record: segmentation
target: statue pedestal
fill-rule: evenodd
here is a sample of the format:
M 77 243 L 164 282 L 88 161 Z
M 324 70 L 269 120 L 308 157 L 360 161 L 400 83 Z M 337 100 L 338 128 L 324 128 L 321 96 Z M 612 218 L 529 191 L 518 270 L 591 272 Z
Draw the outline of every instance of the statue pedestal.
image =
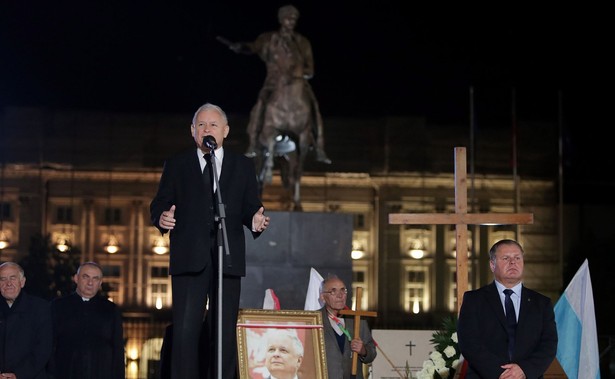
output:
M 266 289 L 273 289 L 280 302 L 281 309 L 303 309 L 312 267 L 325 277 L 329 274 L 337 274 L 349 287 L 352 282 L 352 263 L 351 259 L 353 223 L 352 215 L 335 213 L 297 212 L 266 212 L 271 219 L 269 228 L 256 241 L 246 232 L 246 276 L 242 281 L 240 308 L 262 308 Z

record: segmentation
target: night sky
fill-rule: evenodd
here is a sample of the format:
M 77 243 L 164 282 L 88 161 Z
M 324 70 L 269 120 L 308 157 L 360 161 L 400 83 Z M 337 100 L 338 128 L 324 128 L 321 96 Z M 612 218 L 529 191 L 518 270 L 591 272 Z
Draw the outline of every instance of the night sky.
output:
M 558 123 L 560 94 L 569 173 L 579 181 L 593 180 L 612 160 L 608 155 L 608 139 L 598 137 L 613 119 L 605 116 L 608 102 L 601 97 L 607 91 L 607 46 L 613 45 L 606 32 L 609 23 L 600 22 L 607 12 L 597 8 L 527 7 L 511 2 L 470 8 L 442 3 L 427 5 L 403 1 L 366 2 L 362 4 L 337 1 L 295 1 L 301 13 L 297 30 L 311 40 L 315 58 L 316 74 L 311 83 L 325 118 L 336 116 L 424 116 L 431 123 L 469 124 L 469 87 L 473 87 L 477 127 L 510 128 L 513 88 L 518 119 Z M 252 41 L 261 32 L 278 29 L 277 8 L 287 2 L 224 0 L 194 2 L 122 1 L 2 1 L 0 7 L 0 105 L 123 111 L 191 112 L 207 100 L 222 106 L 229 113 L 248 114 L 265 76 L 264 64 L 255 56 L 237 55 L 216 40 L 218 34 L 232 41 Z

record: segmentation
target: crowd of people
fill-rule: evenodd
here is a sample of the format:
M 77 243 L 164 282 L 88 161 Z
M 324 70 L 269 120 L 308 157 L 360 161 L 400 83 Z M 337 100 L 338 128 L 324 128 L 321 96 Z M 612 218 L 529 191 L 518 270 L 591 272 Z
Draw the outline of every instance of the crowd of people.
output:
M 72 294 L 49 301 L 29 294 L 24 290 L 26 279 L 24 270 L 19 264 L 12 262 L 0 263 L 0 292 L 4 301 L 0 301 L 0 379 L 125 379 L 123 330 L 121 313 L 116 305 L 99 294 L 103 277 L 102 268 L 95 262 L 86 262 L 81 264 L 73 278 L 77 288 Z
M 101 295 L 103 271 L 96 262 L 82 262 L 73 278 L 76 287 L 72 294 L 47 301 L 24 292 L 26 278 L 23 268 L 15 262 L 0 263 L 0 292 L 4 301 L 0 301 L 0 378 L 15 379 L 121 379 L 125 377 L 123 332 L 121 312 L 116 305 Z M 558 341 L 553 308 L 549 298 L 523 285 L 524 250 L 516 240 L 500 240 L 490 248 L 489 266 L 494 275 L 493 283 L 465 293 L 458 321 L 459 346 L 468 366 L 465 378 L 541 378 L 554 360 Z M 373 362 L 377 355 L 376 345 L 366 320 L 361 320 L 359 335 L 352 335 L 355 320 L 339 312 L 347 308 L 348 288 L 339 277 L 330 274 L 320 285 L 320 299 L 324 305 L 321 310 L 328 377 L 347 379 L 355 369 L 355 379 L 363 378 L 363 365 Z M 279 329 L 265 335 L 266 345 L 265 365 L 270 379 L 299 379 L 304 355 L 303 343 L 292 329 Z M 200 345 L 198 335 L 194 355 L 196 365 L 195 378 L 215 378 L 210 357 L 212 346 Z M 252 229 L 263 232 L 266 220 L 260 207 L 253 216 Z M 222 372 L 229 378 L 237 378 L 237 363 L 225 361 Z M 236 340 L 228 340 L 227 348 L 237 357 Z M 353 353 L 358 355 L 357 366 L 352 367 Z M 199 366 L 204 356 L 209 364 Z M 206 332 L 206 342 L 213 339 Z M 184 288 L 193 291 L 199 288 Z

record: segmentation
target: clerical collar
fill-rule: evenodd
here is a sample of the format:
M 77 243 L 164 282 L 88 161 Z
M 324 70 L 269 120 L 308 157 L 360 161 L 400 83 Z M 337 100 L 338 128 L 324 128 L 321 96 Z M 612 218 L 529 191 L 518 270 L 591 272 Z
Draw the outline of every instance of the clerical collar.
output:
M 76 291 L 75 290 L 75 294 L 79 297 L 84 301 L 90 301 L 91 299 L 92 298 L 87 298 L 83 296 Z

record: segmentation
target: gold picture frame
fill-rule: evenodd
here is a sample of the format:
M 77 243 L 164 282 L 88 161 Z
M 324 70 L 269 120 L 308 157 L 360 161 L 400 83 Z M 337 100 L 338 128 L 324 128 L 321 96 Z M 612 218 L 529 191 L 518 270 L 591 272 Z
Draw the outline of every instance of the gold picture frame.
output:
M 282 310 L 240 309 L 238 318 L 237 331 L 237 339 L 240 379 L 265 379 L 269 377 L 269 363 L 267 350 L 270 350 L 269 338 L 274 335 L 280 336 L 290 334 L 297 337 L 302 344 L 303 354 L 298 371 L 298 377 L 303 378 L 327 379 L 326 357 L 322 319 L 321 311 Z

